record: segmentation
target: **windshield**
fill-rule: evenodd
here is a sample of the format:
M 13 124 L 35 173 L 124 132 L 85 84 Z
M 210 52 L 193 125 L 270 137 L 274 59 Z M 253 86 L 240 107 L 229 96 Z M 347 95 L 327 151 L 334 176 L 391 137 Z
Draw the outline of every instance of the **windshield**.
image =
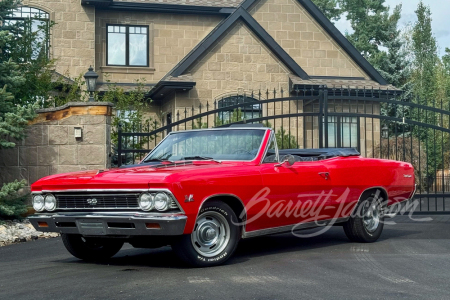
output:
M 173 133 L 157 146 L 143 162 L 157 161 L 202 160 L 209 159 L 220 160 L 235 160 L 239 161 L 252 160 L 256 157 L 262 142 L 266 130 L 244 129 L 228 129 L 226 130 L 217 130 L 189 131 Z

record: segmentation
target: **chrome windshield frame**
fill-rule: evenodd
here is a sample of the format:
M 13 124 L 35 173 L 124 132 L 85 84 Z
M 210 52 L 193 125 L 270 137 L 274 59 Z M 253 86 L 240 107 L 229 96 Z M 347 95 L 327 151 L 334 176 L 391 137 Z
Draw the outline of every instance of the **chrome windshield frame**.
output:
M 216 128 L 200 129 L 180 131 L 171 132 L 163 139 L 146 155 L 144 159 L 142 159 L 140 163 L 143 163 L 162 143 L 165 140 L 170 136 L 176 134 L 181 134 L 187 132 L 194 132 L 213 131 L 236 130 L 262 130 L 266 132 L 272 129 L 265 127 L 230 127 L 226 127 L 224 128 Z M 256 160 L 260 154 L 265 149 L 261 149 L 264 143 L 264 134 L 259 145 L 259 150 L 253 158 L 249 160 L 222 160 L 221 158 L 220 162 L 252 162 Z M 268 146 L 269 145 L 266 145 L 266 150 Z

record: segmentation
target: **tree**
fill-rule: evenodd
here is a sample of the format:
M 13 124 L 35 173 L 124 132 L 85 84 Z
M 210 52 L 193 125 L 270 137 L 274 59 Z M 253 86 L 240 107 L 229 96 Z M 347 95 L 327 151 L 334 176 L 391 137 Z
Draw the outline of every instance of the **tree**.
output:
M 437 85 L 436 76 L 436 67 L 438 60 L 436 40 L 432 33 L 431 20 L 432 22 L 431 13 L 429 7 L 420 2 L 416 11 L 417 19 L 418 19 L 413 28 L 412 37 L 412 48 L 414 55 L 414 70 L 412 76 L 414 94 L 418 99 L 419 103 L 427 105 L 435 105 L 435 94 Z
M 32 17 L 21 20 L 13 20 L 9 18 L 12 11 L 17 8 L 19 1 L 15 0 L 3 0 L 0 4 L 1 35 L 0 40 L 1 51 L 0 54 L 0 64 L 5 65 L 0 74 L 0 87 L 7 85 L 6 90 L 14 94 L 14 104 L 19 104 L 23 105 L 34 103 L 39 100 L 44 107 L 45 103 L 44 100 L 48 99 L 51 93 L 55 89 L 55 84 L 52 79 L 54 72 L 54 63 L 49 57 L 49 47 L 50 29 L 54 24 L 49 21 L 43 21 Z
M 338 0 L 313 0 L 314 3 L 330 21 L 338 21 L 341 17 L 342 10 L 338 7 Z
M 442 93 L 439 88 L 440 74 L 442 74 L 440 60 L 437 53 L 437 43 L 435 38 L 432 33 L 431 20 L 432 22 L 431 13 L 429 7 L 420 2 L 416 10 L 417 20 L 414 25 L 412 32 L 412 51 L 414 55 L 413 66 L 413 70 L 411 80 L 415 101 L 423 105 L 436 107 L 440 107 L 443 100 Z M 419 127 L 413 132 L 425 147 L 427 158 L 427 166 L 424 172 L 429 180 L 435 178 L 437 169 L 443 168 L 442 150 L 443 142 L 441 133 L 431 128 Z M 427 124 L 439 126 L 440 122 L 440 114 L 430 111 L 423 113 L 418 110 L 414 110 L 415 115 L 413 117 L 420 122 Z
M 0 28 L 0 45 L 1 49 L 0 56 L 0 149 L 15 147 L 17 141 L 23 139 L 25 135 L 24 131 L 29 121 L 35 117 L 34 111 L 38 107 L 33 104 L 23 104 L 20 92 L 21 88 L 26 85 L 27 79 L 23 71 L 23 65 L 28 65 L 15 60 L 12 54 L 11 45 L 15 43 L 16 36 L 13 33 L 12 27 L 7 25 L 4 21 L 10 11 L 17 7 L 18 2 L 14 0 L 3 0 L 0 4 L 0 20 L 3 24 Z M 16 182 L 4 184 L 0 191 L 0 218 L 10 217 L 14 218 L 25 212 L 26 208 L 24 204 L 25 197 L 19 195 L 18 191 L 23 188 L 26 183 L 24 181 Z
M 404 90 L 405 86 L 408 82 L 410 78 L 410 74 L 409 63 L 406 52 L 403 46 L 405 42 L 402 38 L 401 31 L 398 27 L 398 23 L 401 17 L 402 5 L 399 5 L 394 8 L 392 15 L 389 16 L 388 29 L 386 33 L 387 38 L 383 45 L 387 51 L 381 51 L 376 54 L 373 60 L 381 75 L 391 84 L 400 89 Z
M 346 34 L 347 39 L 356 47 L 369 62 L 375 65 L 378 56 L 381 51 L 379 47 L 384 45 L 389 39 L 389 30 L 392 23 L 389 12 L 389 7 L 385 5 L 385 0 L 339 0 L 339 3 L 343 12 L 347 13 L 346 19 L 350 21 L 353 33 L 349 34 Z

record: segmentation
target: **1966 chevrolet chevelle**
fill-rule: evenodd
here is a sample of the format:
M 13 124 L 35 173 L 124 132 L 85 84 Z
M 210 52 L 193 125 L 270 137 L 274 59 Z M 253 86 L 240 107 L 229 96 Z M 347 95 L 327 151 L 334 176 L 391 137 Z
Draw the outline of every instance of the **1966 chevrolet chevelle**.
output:
M 117 253 L 125 242 L 139 248 L 152 248 L 170 245 L 182 260 L 193 266 L 210 266 L 224 263 L 234 252 L 240 239 L 290 231 L 295 234 L 301 229 L 323 226 L 341 225 L 349 239 L 356 242 L 374 242 L 380 237 L 386 212 L 392 205 L 411 198 L 415 189 L 414 168 L 408 163 L 377 159 L 362 158 L 355 149 L 298 149 L 278 150 L 274 130 L 263 127 L 242 126 L 225 128 L 172 132 L 137 165 L 117 169 L 88 171 L 55 175 L 43 178 L 32 185 L 33 206 L 37 213 L 29 218 L 36 230 L 47 232 L 59 232 L 68 251 L 77 258 L 88 260 L 98 260 L 110 258 Z

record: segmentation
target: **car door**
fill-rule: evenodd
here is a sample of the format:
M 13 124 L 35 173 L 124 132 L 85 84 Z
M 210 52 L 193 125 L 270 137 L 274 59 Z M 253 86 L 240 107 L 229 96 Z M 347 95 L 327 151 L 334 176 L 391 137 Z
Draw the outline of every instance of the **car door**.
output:
M 267 228 L 284 226 L 307 222 L 332 218 L 327 212 L 327 206 L 330 206 L 332 200 L 330 179 L 328 170 L 321 161 L 312 161 L 308 162 L 296 162 L 291 166 L 287 163 L 282 164 L 276 163 L 265 163 L 261 164 L 260 169 L 263 184 L 264 194 L 266 211 L 261 217 L 260 223 L 262 228 Z

